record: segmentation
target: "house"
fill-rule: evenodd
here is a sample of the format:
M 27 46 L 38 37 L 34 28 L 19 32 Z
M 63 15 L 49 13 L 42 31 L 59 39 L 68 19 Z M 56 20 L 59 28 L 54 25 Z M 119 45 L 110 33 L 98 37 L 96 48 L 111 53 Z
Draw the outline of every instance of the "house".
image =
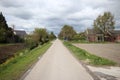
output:
M 110 32 L 114 35 L 114 39 L 116 42 L 120 42 L 120 30 L 115 30 L 113 31 Z
M 28 34 L 23 30 L 14 30 L 14 34 L 17 35 L 22 38 L 26 38 L 24 37 Z
M 104 35 L 99 32 L 97 33 L 93 30 L 95 29 L 87 29 L 85 32 L 86 38 L 87 36 L 87 41 L 92 42 L 99 42 L 104 41 L 103 36 Z
M 93 29 L 87 29 L 85 32 L 85 33 L 87 40 L 87 41 L 92 42 L 100 42 L 104 41 L 104 34 L 103 34 L 100 32 L 95 32 L 95 30 Z M 120 42 L 120 30 L 112 30 L 114 31 L 110 31 L 110 33 L 105 36 L 105 40 L 107 41 L 114 42 Z

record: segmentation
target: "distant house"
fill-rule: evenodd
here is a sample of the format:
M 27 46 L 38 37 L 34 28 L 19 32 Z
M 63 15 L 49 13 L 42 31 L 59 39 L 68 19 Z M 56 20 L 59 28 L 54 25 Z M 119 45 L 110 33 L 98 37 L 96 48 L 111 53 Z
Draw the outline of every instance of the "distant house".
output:
M 120 42 L 120 30 L 115 30 L 110 32 L 113 34 L 114 38 L 114 39 L 116 42 Z
M 103 34 L 99 33 L 97 33 L 93 30 L 95 29 L 87 29 L 85 32 L 85 33 L 87 40 L 87 41 L 92 42 L 99 42 L 103 41 Z
M 28 34 L 23 30 L 14 30 L 14 34 L 17 35 L 22 38 L 26 38 L 24 37 Z
M 92 42 L 100 42 L 104 41 L 103 35 L 104 37 L 104 35 L 99 32 L 96 33 L 94 30 L 95 29 L 87 29 L 85 32 L 85 33 L 87 40 L 87 41 Z M 107 36 L 105 36 L 106 41 L 115 42 L 120 42 L 120 30 L 115 30 L 111 31 Z

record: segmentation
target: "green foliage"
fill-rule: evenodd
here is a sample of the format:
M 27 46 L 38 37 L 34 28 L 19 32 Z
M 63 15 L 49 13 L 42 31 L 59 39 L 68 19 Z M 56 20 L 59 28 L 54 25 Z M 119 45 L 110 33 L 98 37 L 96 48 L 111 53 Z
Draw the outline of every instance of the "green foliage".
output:
M 49 39 L 52 40 L 56 39 L 56 37 L 54 33 L 52 31 L 49 35 Z
M 86 51 L 75 46 L 74 46 L 68 42 L 64 42 L 64 44 L 71 52 L 72 50 L 72 52 L 79 60 L 83 60 L 85 62 L 90 64 L 99 66 L 100 64 L 100 66 L 103 65 L 115 65 L 116 63 L 107 59 L 99 57 L 95 55 L 91 54 Z
M 38 46 L 37 42 L 34 41 L 32 37 L 34 35 L 27 35 L 26 38 L 25 43 L 27 48 L 31 50 Z
M 64 25 L 63 28 L 62 28 L 60 33 L 59 34 L 59 38 L 61 38 L 67 40 L 72 40 L 75 35 L 76 35 L 76 31 L 74 30 L 72 26 L 66 25 Z
M 86 37 L 84 32 L 83 32 L 76 34 L 73 38 L 73 40 L 78 41 L 82 41 L 86 40 Z
M 37 28 L 33 31 L 32 38 L 34 42 L 37 42 L 37 44 L 43 44 L 48 41 L 48 33 L 46 29 L 44 28 Z
M 111 35 L 110 31 L 113 30 L 114 30 L 115 27 L 114 26 L 115 24 L 114 17 L 110 12 L 106 12 L 102 15 L 99 15 L 95 21 L 94 22 L 94 30 L 97 32 L 95 33 L 100 33 L 104 34 L 103 38 L 104 36 L 104 40 L 106 36 Z
M 8 25 L 7 24 L 5 18 L 2 13 L 1 11 L 0 16 L 0 29 L 2 29 L 2 28 L 6 30 L 8 29 Z
M 6 41 L 6 30 L 2 28 L 0 30 L 0 43 L 5 43 Z
M 30 69 L 31 65 L 33 65 L 38 59 L 38 57 L 44 55 L 42 54 L 46 52 L 45 51 L 51 46 L 51 43 L 46 43 L 48 44 L 45 44 L 34 49 L 29 51 L 30 50 L 24 50 L 19 52 L 19 54 L 15 56 L 15 57 L 10 59 L 5 63 L 0 65 L 0 80 L 19 80 L 19 79 L 21 76 L 22 75 L 28 70 L 29 67 Z
M 45 43 L 46 39 L 48 33 L 47 33 L 46 29 L 40 28 L 36 28 L 33 32 L 32 34 L 27 35 L 25 42 L 27 47 L 31 50 L 38 46 L 40 43 L 41 45 Z
M 7 37 L 8 33 L 7 35 L 8 27 L 8 26 L 4 17 L 2 13 L 0 13 L 0 43 L 6 43 L 7 41 Z
M 0 43 L 11 43 L 16 42 L 14 43 L 19 42 L 23 42 L 24 40 L 19 37 L 20 36 L 15 35 L 12 28 L 8 27 L 7 23 L 5 19 L 5 18 L 1 12 L 0 15 Z
M 33 49 L 39 45 L 39 44 L 42 45 L 47 42 L 56 38 L 56 37 L 52 31 L 50 34 L 49 34 L 45 28 L 36 28 L 33 32 L 33 33 L 27 36 L 25 41 L 27 46 L 29 49 Z

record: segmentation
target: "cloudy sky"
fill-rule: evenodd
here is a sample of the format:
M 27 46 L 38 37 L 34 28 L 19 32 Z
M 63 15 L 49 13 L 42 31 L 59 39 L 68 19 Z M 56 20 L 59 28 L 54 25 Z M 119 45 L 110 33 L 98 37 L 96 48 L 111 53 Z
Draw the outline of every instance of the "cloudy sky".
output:
M 93 24 L 93 20 L 95 20 L 98 15 L 103 14 L 104 11 L 109 11 L 114 15 L 116 23 L 116 29 L 120 29 L 120 1 L 118 0 L 0 0 L 0 11 L 2 11 L 6 19 L 9 26 L 13 25 L 13 24 L 15 25 L 15 29 L 23 29 L 29 32 L 33 31 L 36 27 L 42 28 L 46 28 L 50 31 L 54 31 L 57 35 L 64 24 L 67 24 L 73 26 L 76 31 L 79 32 L 83 31 L 88 28 L 91 28 Z

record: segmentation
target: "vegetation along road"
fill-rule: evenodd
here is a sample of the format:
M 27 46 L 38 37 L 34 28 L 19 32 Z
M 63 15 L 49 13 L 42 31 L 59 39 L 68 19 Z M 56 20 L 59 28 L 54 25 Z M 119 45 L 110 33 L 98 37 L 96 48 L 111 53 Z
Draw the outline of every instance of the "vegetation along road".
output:
M 25 80 L 93 80 L 92 76 L 88 73 L 84 67 L 71 55 L 73 54 L 70 54 L 69 50 L 65 47 L 64 46 L 61 41 L 57 39 L 57 40 L 54 41 L 52 46 L 49 49 L 43 56 L 36 64 L 31 70 L 28 74 L 24 79 Z
M 103 57 L 118 63 L 119 65 L 120 63 L 120 44 L 116 44 L 110 43 L 112 44 L 73 44 L 76 46 L 80 48 L 84 49 L 92 54 L 94 54 L 98 56 Z

